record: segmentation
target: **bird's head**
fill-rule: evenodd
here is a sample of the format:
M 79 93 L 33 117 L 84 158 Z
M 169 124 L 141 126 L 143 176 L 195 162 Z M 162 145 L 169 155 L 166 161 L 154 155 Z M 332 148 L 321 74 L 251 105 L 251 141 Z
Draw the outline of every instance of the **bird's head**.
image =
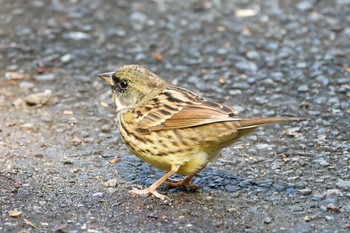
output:
M 112 94 L 116 107 L 117 111 L 121 110 L 125 108 L 135 106 L 143 103 L 151 99 L 157 95 L 165 89 L 167 84 L 164 80 L 146 68 L 142 66 L 136 65 L 126 65 L 121 67 L 114 72 L 111 72 L 98 74 L 98 76 L 111 86 L 113 95 Z

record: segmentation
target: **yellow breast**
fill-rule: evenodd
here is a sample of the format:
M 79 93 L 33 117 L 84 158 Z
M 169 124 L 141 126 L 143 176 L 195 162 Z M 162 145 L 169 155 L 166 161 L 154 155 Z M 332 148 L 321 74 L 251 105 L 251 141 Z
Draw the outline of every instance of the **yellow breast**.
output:
M 205 167 L 209 162 L 213 160 L 222 148 L 234 142 L 237 134 L 235 124 L 225 122 L 180 129 L 176 129 L 160 130 L 145 134 L 139 132 L 121 118 L 119 118 L 118 125 L 121 136 L 128 147 L 134 154 L 142 160 L 162 170 L 170 170 L 171 165 L 180 164 L 181 166 L 177 173 L 188 175 L 196 173 Z

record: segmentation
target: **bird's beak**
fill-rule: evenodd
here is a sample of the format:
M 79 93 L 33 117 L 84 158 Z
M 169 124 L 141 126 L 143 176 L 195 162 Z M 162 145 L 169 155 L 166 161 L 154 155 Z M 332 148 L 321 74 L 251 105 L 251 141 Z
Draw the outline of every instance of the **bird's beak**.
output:
M 100 78 L 106 82 L 110 85 L 113 86 L 115 85 L 113 80 L 112 75 L 115 73 L 113 72 L 106 72 L 108 73 L 103 73 L 96 75 Z

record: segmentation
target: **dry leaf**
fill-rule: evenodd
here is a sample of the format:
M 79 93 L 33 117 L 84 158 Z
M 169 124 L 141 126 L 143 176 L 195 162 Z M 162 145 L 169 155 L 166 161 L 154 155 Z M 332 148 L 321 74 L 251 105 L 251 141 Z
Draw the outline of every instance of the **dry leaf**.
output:
M 74 173 L 78 173 L 79 171 L 79 169 L 77 168 L 73 168 L 72 171 Z
M 20 80 L 29 79 L 30 77 L 30 75 L 25 73 L 13 72 L 7 72 L 6 74 L 5 72 L 5 76 L 7 79 L 14 80 Z
M 82 143 L 82 140 L 75 136 L 74 136 L 72 140 L 71 139 L 72 145 L 76 146 Z
M 68 115 L 73 115 L 74 114 L 73 111 L 69 110 L 65 110 L 64 109 L 63 114 Z
M 226 80 L 224 76 L 220 76 L 218 80 L 218 82 L 222 85 L 224 85 L 226 82 Z
M 161 54 L 157 53 L 152 53 L 151 56 L 157 60 L 159 61 L 163 61 L 163 56 Z
M 113 164 L 117 163 L 121 161 L 121 158 L 117 157 L 109 161 L 109 163 Z
M 38 74 L 49 73 L 53 72 L 54 68 L 53 67 L 49 67 L 42 66 L 38 67 L 36 71 L 37 71 Z
M 251 31 L 248 27 L 244 27 L 242 30 L 242 34 L 246 36 L 250 36 L 251 35 Z
M 327 209 L 334 212 L 338 212 L 340 210 L 336 207 L 331 203 L 330 202 L 327 206 Z
M 17 217 L 22 214 L 20 213 L 22 212 L 15 210 L 10 210 L 12 211 L 8 211 L 9 216 L 12 217 Z
M 287 135 L 292 137 L 297 138 L 303 135 L 302 134 L 302 133 L 297 132 L 295 131 L 287 130 L 286 133 Z
M 111 179 L 101 184 L 105 187 L 107 188 L 111 187 L 109 188 L 115 188 L 117 185 L 118 184 L 117 179 Z
M 36 226 L 31 222 L 27 219 L 25 218 L 23 218 L 24 222 L 28 225 L 29 225 L 34 228 L 36 228 Z

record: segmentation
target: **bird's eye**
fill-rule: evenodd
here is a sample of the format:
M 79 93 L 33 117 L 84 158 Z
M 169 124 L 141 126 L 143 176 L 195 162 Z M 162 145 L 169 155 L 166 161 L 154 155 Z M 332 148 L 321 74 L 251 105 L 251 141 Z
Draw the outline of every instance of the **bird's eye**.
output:
M 128 82 L 125 80 L 121 80 L 119 84 L 122 89 L 126 89 L 128 86 Z

